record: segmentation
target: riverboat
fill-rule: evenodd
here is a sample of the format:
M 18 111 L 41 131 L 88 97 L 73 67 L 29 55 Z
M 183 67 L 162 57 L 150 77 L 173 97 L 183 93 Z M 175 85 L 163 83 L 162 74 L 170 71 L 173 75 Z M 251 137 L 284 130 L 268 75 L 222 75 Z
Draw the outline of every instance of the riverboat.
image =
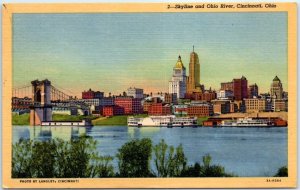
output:
M 246 118 L 239 118 L 236 120 L 224 120 L 216 127 L 271 127 L 276 126 L 273 124 L 275 123 L 271 121 L 266 119 L 262 119 Z
M 168 128 L 175 127 L 197 127 L 197 117 L 177 117 L 174 115 L 169 115 L 167 116 L 152 116 L 144 118 L 130 117 L 127 118 L 127 124 L 128 126 L 139 127 L 146 126 L 165 127 L 170 127 Z

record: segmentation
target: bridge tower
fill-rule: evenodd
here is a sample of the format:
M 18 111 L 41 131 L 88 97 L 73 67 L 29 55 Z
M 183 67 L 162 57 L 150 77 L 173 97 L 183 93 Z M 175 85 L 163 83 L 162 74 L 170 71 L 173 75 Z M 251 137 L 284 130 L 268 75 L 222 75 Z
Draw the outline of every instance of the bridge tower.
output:
M 33 103 L 30 109 L 30 125 L 32 126 L 37 125 L 41 125 L 42 120 L 43 121 L 52 121 L 52 115 L 51 94 L 51 83 L 49 80 L 45 79 L 46 80 L 38 81 L 40 80 L 35 80 L 31 82 L 32 86 L 32 99 Z

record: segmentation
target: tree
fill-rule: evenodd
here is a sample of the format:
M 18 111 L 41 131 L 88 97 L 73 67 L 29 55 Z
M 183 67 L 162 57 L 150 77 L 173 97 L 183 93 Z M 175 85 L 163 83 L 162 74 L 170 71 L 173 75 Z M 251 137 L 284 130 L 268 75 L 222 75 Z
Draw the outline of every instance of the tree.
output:
M 187 160 L 184 154 L 183 148 L 181 144 L 176 148 L 176 152 L 173 146 L 168 146 L 163 139 L 162 139 L 159 144 L 155 145 L 153 149 L 154 151 L 155 158 L 154 160 L 157 172 L 157 176 L 160 177 L 177 177 L 181 175 L 182 171 L 186 170 L 185 169 Z
M 32 155 L 31 159 L 33 164 L 32 165 L 33 171 L 34 169 L 33 177 L 42 178 L 50 178 L 55 176 L 55 160 L 56 154 L 55 156 L 56 150 L 55 152 L 57 144 L 53 141 L 47 141 L 39 142 L 41 141 L 37 141 L 33 144 L 32 151 Z
M 33 172 L 32 167 L 31 167 L 33 163 L 31 158 L 32 156 L 32 151 L 31 151 L 33 144 L 33 142 L 31 141 L 20 139 L 20 141 L 12 146 L 12 177 L 14 178 L 18 177 L 19 178 L 28 178 L 33 176 Z
M 211 161 L 212 159 L 210 155 L 208 154 L 202 157 L 203 166 L 198 163 L 195 163 L 194 166 L 188 166 L 186 170 L 182 172 L 182 177 L 232 177 L 235 175 L 228 173 L 226 173 L 224 167 L 217 165 L 211 165 Z
M 133 140 L 123 145 L 119 150 L 117 156 L 118 160 L 119 172 L 119 176 L 122 177 L 150 177 L 154 175 L 150 172 L 150 164 L 152 149 L 152 143 L 150 139 L 148 138 L 143 138 L 145 139 L 137 140 Z
M 168 146 L 163 139 L 162 139 L 159 144 L 155 145 L 153 149 L 154 150 L 155 158 L 154 160 L 157 172 L 157 176 L 160 177 L 167 177 L 168 175 L 168 159 L 166 154 L 167 152 Z
M 227 173 L 226 174 L 224 167 L 223 167 L 219 165 L 211 165 L 211 161 L 212 159 L 210 155 L 208 154 L 204 156 L 203 157 L 203 167 L 200 167 L 200 177 L 232 177 L 235 175 Z
M 109 156 L 100 156 L 96 155 L 92 157 L 93 163 L 88 169 L 89 173 L 89 175 L 87 176 L 94 177 L 112 177 L 116 174 L 114 174 L 114 169 L 112 164 L 111 163 L 112 159 L 113 161 L 113 157 Z
M 200 164 L 196 162 L 193 166 L 189 166 L 181 173 L 181 177 L 200 177 L 200 173 L 202 169 Z
M 279 168 L 275 176 L 273 177 L 288 177 L 288 169 L 285 165 L 284 167 Z
M 82 136 L 77 139 L 73 139 L 69 142 L 58 139 L 53 139 L 45 141 L 39 141 L 21 140 L 17 143 L 13 145 L 12 170 L 12 177 L 15 178 L 31 178 L 29 177 L 50 178 L 54 177 L 61 178 L 88 177 L 110 177 L 114 175 L 113 167 L 111 163 L 113 158 L 109 156 L 99 156 L 99 154 L 96 150 L 96 141 L 89 137 L 85 136 Z

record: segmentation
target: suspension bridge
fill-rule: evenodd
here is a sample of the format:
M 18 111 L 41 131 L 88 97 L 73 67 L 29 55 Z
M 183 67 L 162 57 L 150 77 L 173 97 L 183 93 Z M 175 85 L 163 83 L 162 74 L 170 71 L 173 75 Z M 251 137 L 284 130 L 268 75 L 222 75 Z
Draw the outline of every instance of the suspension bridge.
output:
M 19 87 L 12 88 L 12 110 L 13 112 L 17 110 L 20 113 L 25 112 L 30 113 L 30 125 L 39 125 L 43 121 L 52 121 L 52 110 L 62 108 L 67 109 L 73 107 L 79 108 L 83 110 L 88 110 L 89 106 L 82 101 L 78 100 L 73 96 L 66 93 L 62 90 L 54 85 L 48 80 L 46 79 L 41 81 L 37 80 L 31 81 L 31 84 Z

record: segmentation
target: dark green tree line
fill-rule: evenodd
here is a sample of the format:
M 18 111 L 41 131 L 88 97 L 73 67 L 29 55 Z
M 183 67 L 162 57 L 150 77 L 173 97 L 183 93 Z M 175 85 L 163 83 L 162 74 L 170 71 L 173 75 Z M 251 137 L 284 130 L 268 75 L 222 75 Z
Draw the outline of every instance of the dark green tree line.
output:
M 44 141 L 21 140 L 17 143 L 13 145 L 12 152 L 12 178 L 28 178 L 32 177 L 43 178 L 75 178 L 98 177 L 110 177 L 114 175 L 113 168 L 111 163 L 112 157 L 108 156 L 99 156 L 96 150 L 96 141 L 88 137 L 84 136 L 77 139 L 73 139 L 70 141 L 64 141 L 60 139 L 55 139 Z
M 182 144 L 175 148 L 166 144 L 162 139 L 158 144 L 153 146 L 151 140 L 147 138 L 137 140 L 133 140 L 126 143 L 119 149 L 116 157 L 118 164 L 118 171 L 114 171 L 112 163 L 114 158 L 110 156 L 100 156 L 96 149 L 97 142 L 91 138 L 86 136 L 82 136 L 77 139 L 73 139 L 70 141 L 64 141 L 60 139 L 55 139 L 44 141 L 21 140 L 13 145 L 12 154 L 12 178 L 89 178 L 112 177 L 231 177 L 235 175 L 225 172 L 224 167 L 210 163 L 212 159 L 210 155 L 202 156 L 202 163 L 197 162 L 192 165 L 187 165 L 187 159 L 184 153 Z M 282 166 L 274 177 L 280 177 L 287 176 L 287 168 Z M 154 162 L 154 168 L 151 168 L 151 161 Z M 153 153 L 153 160 L 151 158 Z

